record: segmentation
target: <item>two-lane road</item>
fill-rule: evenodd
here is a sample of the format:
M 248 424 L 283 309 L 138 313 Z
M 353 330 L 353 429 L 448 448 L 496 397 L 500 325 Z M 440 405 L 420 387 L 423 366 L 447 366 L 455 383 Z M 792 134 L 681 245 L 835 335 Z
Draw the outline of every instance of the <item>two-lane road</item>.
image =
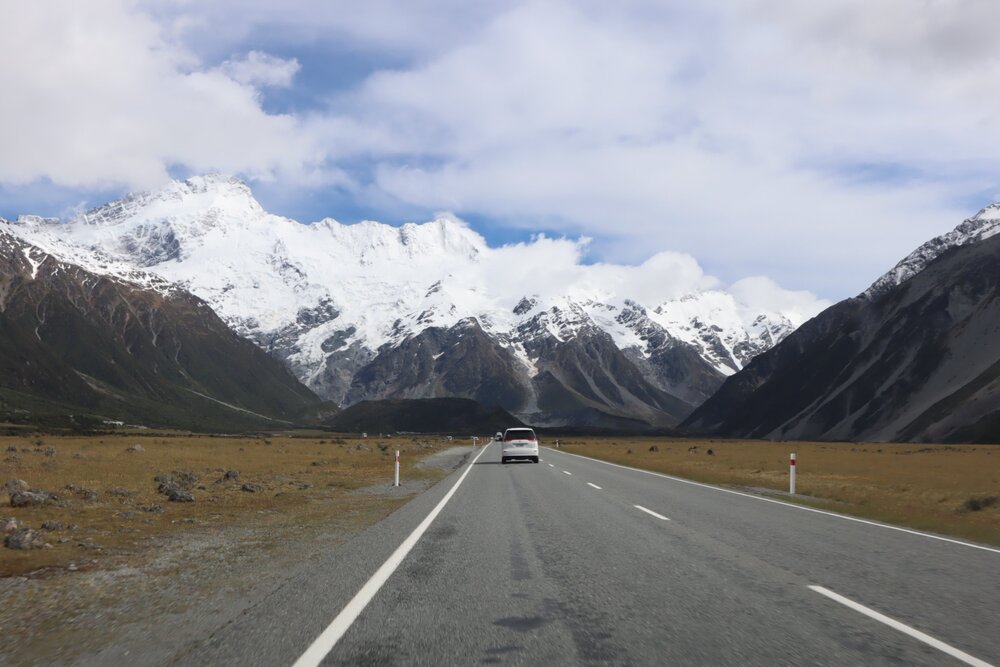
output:
M 469 465 L 328 560 L 326 573 L 303 579 L 187 655 L 178 662 L 300 664 L 502 664 L 818 664 L 988 664 L 1000 661 L 1000 552 L 834 516 L 590 460 L 554 450 L 543 450 L 541 463 L 501 465 L 495 444 Z M 367 581 L 368 593 L 348 614 L 343 611 Z M 329 627 L 336 616 L 342 626 L 331 643 Z M 397 547 L 408 535 L 414 538 L 401 557 Z M 433 521 L 419 528 L 433 510 Z

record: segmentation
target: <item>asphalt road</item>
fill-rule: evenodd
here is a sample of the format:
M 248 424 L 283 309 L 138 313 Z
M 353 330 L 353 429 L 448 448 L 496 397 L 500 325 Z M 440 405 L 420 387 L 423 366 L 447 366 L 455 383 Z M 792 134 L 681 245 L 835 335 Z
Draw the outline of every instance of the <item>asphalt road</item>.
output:
M 452 489 L 454 493 L 409 552 L 322 660 L 322 664 L 379 665 L 557 664 L 716 665 L 1000 665 L 1000 551 L 957 544 L 613 466 L 543 448 L 541 464 L 499 464 L 499 447 L 491 444 L 479 458 L 335 552 L 322 556 L 296 579 L 207 640 L 176 657 L 177 664 L 244 664 L 293 665 L 399 546 Z M 879 621 L 864 610 L 884 615 Z

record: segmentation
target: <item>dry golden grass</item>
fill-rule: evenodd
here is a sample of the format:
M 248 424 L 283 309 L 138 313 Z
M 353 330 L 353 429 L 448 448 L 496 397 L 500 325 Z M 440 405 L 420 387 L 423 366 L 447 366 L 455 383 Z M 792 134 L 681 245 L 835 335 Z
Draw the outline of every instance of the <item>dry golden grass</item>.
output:
M 796 501 L 840 512 L 1000 545 L 1000 502 L 971 512 L 966 504 L 972 498 L 1000 497 L 1000 447 L 987 445 L 921 445 L 917 444 L 780 442 L 647 438 L 574 438 L 560 442 L 565 451 L 705 482 L 788 492 L 789 452 L 798 454 Z M 660 451 L 649 451 L 654 444 Z
M 124 562 L 143 551 L 153 538 L 194 530 L 260 521 L 279 521 L 305 524 L 326 521 L 341 527 L 377 521 L 404 501 L 400 498 L 350 492 L 370 485 L 391 483 L 394 450 L 401 450 L 403 480 L 437 480 L 443 472 L 417 466 L 418 461 L 448 444 L 435 438 L 347 439 L 328 435 L 307 438 L 282 435 L 266 438 L 189 436 L 97 437 L 14 436 L 0 438 L 0 484 L 14 478 L 26 481 L 33 488 L 56 492 L 62 502 L 33 508 L 11 508 L 6 493 L 0 499 L 0 517 L 14 516 L 35 530 L 46 520 L 79 525 L 77 530 L 41 531 L 52 548 L 21 551 L 0 547 L 0 577 L 65 566 L 86 569 Z M 188 469 L 200 477 L 192 489 L 196 502 L 171 502 L 157 491 L 156 474 Z M 229 468 L 240 472 L 238 481 L 218 481 Z M 95 491 L 97 498 L 89 500 L 68 485 Z M 260 485 L 263 491 L 251 493 L 240 489 L 245 482 Z M 161 504 L 163 513 L 142 511 L 139 506 Z M 141 444 L 144 452 L 127 452 L 131 444 Z M 112 489 L 127 489 L 128 496 L 113 495 Z M 56 447 L 55 455 L 44 454 L 47 447 Z M 17 453 L 5 451 L 12 446 L 17 448 Z

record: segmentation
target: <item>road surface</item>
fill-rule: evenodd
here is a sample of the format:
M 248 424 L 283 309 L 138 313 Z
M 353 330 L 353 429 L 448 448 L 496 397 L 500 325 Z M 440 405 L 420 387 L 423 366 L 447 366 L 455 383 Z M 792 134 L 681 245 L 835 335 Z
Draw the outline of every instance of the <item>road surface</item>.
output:
M 679 665 L 1000 665 L 1000 551 L 847 519 L 543 449 L 541 464 L 499 464 L 499 447 L 490 444 L 478 458 L 365 533 L 317 562 L 238 620 L 176 657 L 176 664 L 357 665 L 580 664 Z M 400 546 L 409 535 L 413 547 L 400 558 Z M 353 600 L 366 584 L 370 599 Z M 398 562 L 378 569 L 396 553 Z

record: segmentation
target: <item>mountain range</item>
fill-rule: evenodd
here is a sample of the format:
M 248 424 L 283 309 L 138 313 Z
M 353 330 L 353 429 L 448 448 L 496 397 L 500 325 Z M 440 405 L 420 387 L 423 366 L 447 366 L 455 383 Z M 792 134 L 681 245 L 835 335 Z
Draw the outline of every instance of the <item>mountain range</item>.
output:
M 151 275 L 140 276 L 144 287 L 111 275 L 95 273 L 59 259 L 9 232 L 7 225 L 0 225 L 0 422 L 27 423 L 84 429 L 107 428 L 105 421 L 205 431 L 273 427 L 297 418 L 299 413 L 320 401 L 278 361 L 232 331 L 203 301 Z
M 858 296 L 836 304 L 809 321 L 774 348 L 759 355 L 726 382 L 682 424 L 684 430 L 730 437 L 825 440 L 1000 442 L 1000 206 L 994 204 L 949 232 L 922 245 Z
M 37 249 L 37 253 L 108 281 L 163 296 L 185 292 L 202 301 L 230 327 L 282 363 L 314 393 L 343 407 L 373 399 L 463 397 L 503 408 L 529 424 L 627 428 L 675 426 L 751 360 L 787 337 L 805 319 L 801 314 L 753 309 L 723 290 L 701 289 L 677 296 L 645 286 L 635 295 L 610 280 L 566 280 L 520 243 L 495 249 L 460 220 L 444 216 L 427 223 L 397 227 L 373 222 L 345 225 L 328 218 L 308 225 L 265 212 L 245 183 L 228 177 L 208 176 L 173 182 L 160 191 L 134 194 L 65 221 L 26 215 L 0 226 L 8 236 Z

